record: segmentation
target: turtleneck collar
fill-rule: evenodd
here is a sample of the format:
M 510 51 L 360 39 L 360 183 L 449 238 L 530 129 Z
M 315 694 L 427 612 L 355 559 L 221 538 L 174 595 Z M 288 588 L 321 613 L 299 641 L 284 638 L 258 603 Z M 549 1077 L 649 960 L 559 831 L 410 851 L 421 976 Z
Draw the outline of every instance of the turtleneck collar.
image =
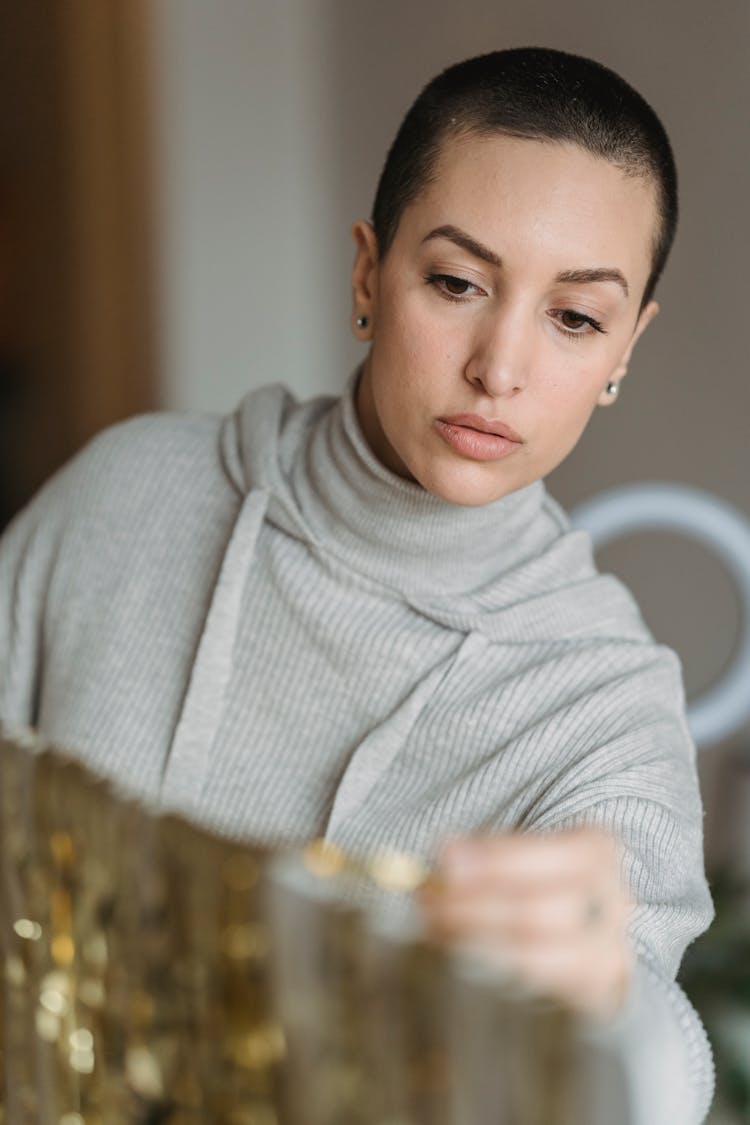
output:
M 293 410 L 281 432 L 281 460 L 287 465 L 286 480 L 291 492 L 284 507 L 292 500 L 311 540 L 354 570 L 407 596 L 430 599 L 479 591 L 538 550 L 555 535 L 548 520 L 538 520 L 546 493 L 540 481 L 483 507 L 453 505 L 427 492 L 418 484 L 399 477 L 380 463 L 370 449 L 360 427 L 355 404 L 357 373 L 353 374 L 342 397 L 330 403 L 328 409 L 310 409 L 308 427 L 295 424 Z

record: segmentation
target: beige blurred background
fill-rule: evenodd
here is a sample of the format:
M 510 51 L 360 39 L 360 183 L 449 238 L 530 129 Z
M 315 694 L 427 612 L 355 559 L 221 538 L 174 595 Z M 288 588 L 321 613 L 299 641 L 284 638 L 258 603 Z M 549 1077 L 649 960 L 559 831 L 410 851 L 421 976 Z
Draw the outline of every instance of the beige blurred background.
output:
M 34 0 L 0 9 L 0 498 L 5 519 L 49 472 L 103 424 L 150 407 L 228 411 L 251 386 L 282 379 L 303 396 L 338 389 L 362 355 L 349 330 L 350 222 L 367 214 L 385 150 L 407 105 L 430 76 L 455 59 L 498 47 L 540 43 L 590 55 L 618 70 L 654 104 L 672 137 L 681 174 L 682 214 L 677 244 L 659 293 L 663 313 L 641 342 L 616 409 L 599 412 L 574 455 L 549 480 L 552 491 L 568 508 L 614 484 L 669 479 L 711 490 L 749 516 L 750 381 L 747 354 L 750 163 L 746 123 L 750 98 L 750 6 L 746 0 L 632 0 L 626 5 L 590 0 L 456 3 L 445 0 L 71 0 L 59 4 Z M 681 654 L 691 698 L 715 682 L 732 658 L 741 624 L 735 586 L 712 552 L 679 535 L 633 535 L 602 551 L 601 562 L 631 584 L 656 635 Z M 724 849 L 724 746 L 701 754 L 713 849 Z M 744 729 L 731 740 L 730 750 L 750 741 Z

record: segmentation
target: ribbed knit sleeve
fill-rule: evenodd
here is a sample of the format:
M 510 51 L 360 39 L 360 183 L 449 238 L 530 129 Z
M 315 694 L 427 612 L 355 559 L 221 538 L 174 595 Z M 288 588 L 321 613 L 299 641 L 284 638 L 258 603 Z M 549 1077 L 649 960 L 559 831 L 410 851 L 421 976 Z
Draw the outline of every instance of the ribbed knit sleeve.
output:
M 0 719 L 10 726 L 25 726 L 34 723 L 41 675 L 45 604 L 62 534 L 70 513 L 70 500 L 74 493 L 74 474 L 69 470 L 47 484 L 31 505 L 13 521 L 0 542 Z
M 152 799 L 157 792 L 223 556 L 240 506 L 237 491 L 228 480 L 218 456 L 219 421 L 206 417 L 167 416 L 138 418 L 103 432 L 51 480 L 10 526 L 0 542 L 0 719 L 10 726 L 29 723 L 138 795 Z
M 596 825 L 611 833 L 622 845 L 622 873 L 634 904 L 630 933 L 637 962 L 626 1007 L 612 1026 L 600 1033 L 601 1041 L 617 1052 L 630 1092 L 634 1125 L 667 1125 L 672 1122 L 698 1125 L 706 1118 L 713 1094 L 714 1076 L 710 1047 L 700 1020 L 674 979 L 686 946 L 707 928 L 714 913 L 703 873 L 702 816 L 695 767 L 695 752 L 685 721 L 679 665 L 672 652 L 655 646 L 647 674 L 635 674 L 614 683 L 593 707 L 581 707 L 581 742 L 588 738 L 585 716 L 599 713 L 598 747 L 587 752 L 584 765 L 555 787 L 554 799 L 529 819 L 528 828 L 554 832 L 581 824 Z M 597 776 L 597 760 L 608 763 L 606 774 Z

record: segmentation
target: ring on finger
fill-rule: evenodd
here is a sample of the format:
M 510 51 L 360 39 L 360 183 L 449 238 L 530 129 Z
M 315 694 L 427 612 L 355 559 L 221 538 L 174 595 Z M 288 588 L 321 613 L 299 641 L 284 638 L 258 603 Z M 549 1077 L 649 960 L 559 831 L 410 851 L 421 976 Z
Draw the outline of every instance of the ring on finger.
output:
M 605 913 L 603 900 L 598 895 L 592 895 L 588 897 L 585 905 L 583 919 L 584 926 L 591 927 L 599 923 L 602 919 Z

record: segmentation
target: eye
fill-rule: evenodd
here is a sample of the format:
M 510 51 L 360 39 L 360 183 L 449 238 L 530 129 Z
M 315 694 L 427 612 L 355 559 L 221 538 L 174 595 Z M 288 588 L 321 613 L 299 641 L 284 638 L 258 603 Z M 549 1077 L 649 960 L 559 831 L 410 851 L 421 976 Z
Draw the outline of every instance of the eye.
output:
M 602 326 L 595 318 L 572 309 L 554 309 L 550 311 L 550 316 L 564 333 L 571 337 L 587 336 L 594 332 L 606 334 L 606 330 Z
M 466 298 L 481 294 L 484 292 L 479 286 L 463 278 L 454 275 L 434 273 L 425 276 L 425 282 L 438 290 L 446 299 L 460 302 Z

